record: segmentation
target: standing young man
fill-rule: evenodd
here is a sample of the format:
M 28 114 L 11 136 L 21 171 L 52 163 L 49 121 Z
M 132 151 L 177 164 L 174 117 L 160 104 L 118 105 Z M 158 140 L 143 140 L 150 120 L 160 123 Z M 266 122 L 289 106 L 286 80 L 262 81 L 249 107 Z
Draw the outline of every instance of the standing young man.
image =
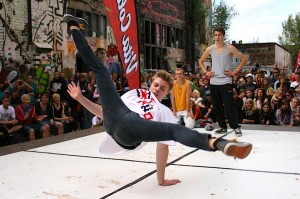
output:
M 186 127 L 191 129 L 194 128 L 195 122 L 194 116 L 191 110 L 191 100 L 190 100 L 192 92 L 192 83 L 188 80 L 185 79 L 185 73 L 183 69 L 181 68 L 177 68 L 175 73 L 176 79 L 174 82 L 174 84 L 173 88 L 170 93 L 171 95 L 171 100 L 172 108 L 174 116 L 176 116 L 177 120 L 180 125 L 182 121 L 182 118 L 184 122 Z
M 221 27 L 217 27 L 213 29 L 215 44 L 207 48 L 202 56 L 199 61 L 199 64 L 202 70 L 205 75 L 210 77 L 211 92 L 212 100 L 214 108 L 217 121 L 220 127 L 215 133 L 227 133 L 227 125 L 225 119 L 225 112 L 228 119 L 230 127 L 234 130 L 237 136 L 241 136 L 242 134 L 240 127 L 238 123 L 238 115 L 235 108 L 233 97 L 233 88 L 232 77 L 239 73 L 244 65 L 245 65 L 247 60 L 245 55 L 237 50 L 233 45 L 227 44 L 224 42 L 225 34 L 225 29 Z M 211 54 L 212 62 L 212 71 L 207 71 L 204 65 L 204 61 L 210 56 Z M 233 55 L 241 61 L 235 70 L 231 70 L 232 60 Z

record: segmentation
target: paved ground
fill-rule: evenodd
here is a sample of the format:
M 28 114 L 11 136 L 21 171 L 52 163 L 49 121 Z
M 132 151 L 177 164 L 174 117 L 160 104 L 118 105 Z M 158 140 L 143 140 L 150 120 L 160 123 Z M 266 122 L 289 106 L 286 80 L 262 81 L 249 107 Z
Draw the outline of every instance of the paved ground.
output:
M 182 182 L 176 186 L 166 187 L 159 186 L 156 181 L 155 164 L 155 143 L 149 143 L 141 150 L 125 156 L 111 157 L 101 156 L 98 152 L 98 148 L 103 137 L 102 128 L 90 129 L 30 142 L 0 148 L 0 199 L 31 199 L 35 198 L 68 199 L 119 198 L 155 199 L 182 198 L 224 199 L 247 198 L 300 199 L 300 147 L 299 143 L 300 137 L 299 127 L 257 126 L 243 126 L 244 135 L 237 140 L 253 142 L 254 148 L 248 159 L 238 160 L 225 156 L 221 152 L 211 153 L 186 147 L 179 144 L 170 148 L 170 156 L 166 174 L 167 178 L 179 178 Z M 231 134 L 228 138 L 234 138 Z

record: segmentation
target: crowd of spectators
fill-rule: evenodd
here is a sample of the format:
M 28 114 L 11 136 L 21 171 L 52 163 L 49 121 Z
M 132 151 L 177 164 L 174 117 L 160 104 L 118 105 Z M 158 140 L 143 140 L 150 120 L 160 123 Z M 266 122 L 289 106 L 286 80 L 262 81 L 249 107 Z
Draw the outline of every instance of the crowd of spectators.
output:
M 102 120 L 98 119 L 96 123 L 92 121 L 94 116 L 69 96 L 67 89 L 68 84 L 72 83 L 79 84 L 83 95 L 95 102 L 99 99 L 99 95 L 92 72 L 87 73 L 77 73 L 66 79 L 62 72 L 54 72 L 53 78 L 49 83 L 49 87 L 45 93 L 39 93 L 39 85 L 33 80 L 33 76 L 29 74 L 23 79 L 16 78 L 12 83 L 7 80 L 4 82 L 0 82 L 0 99 L 1 103 L 0 108 L 0 146 L 38 139 L 61 134 L 73 132 L 82 129 L 92 128 L 92 126 L 98 126 L 102 124 Z
M 233 90 L 233 96 L 239 117 L 239 123 L 244 124 L 280 125 L 296 126 L 300 126 L 300 107 L 299 103 L 300 97 L 300 71 L 295 72 L 288 74 L 281 71 L 275 63 L 271 70 L 269 73 L 263 69 L 255 67 L 255 68 L 243 71 L 238 75 L 233 78 L 234 89 Z M 193 90 L 191 98 L 192 108 L 196 122 L 196 125 L 199 126 L 199 122 L 208 121 L 216 122 L 214 111 L 211 101 L 209 78 L 201 74 L 201 70 L 195 73 L 185 70 L 185 79 L 186 79 L 192 82 Z M 152 71 L 147 74 L 143 79 L 144 80 L 142 84 L 150 86 L 151 75 L 156 72 Z M 165 104 L 170 107 L 169 103 L 166 100 Z
M 97 118 L 88 111 L 69 96 L 67 89 L 68 84 L 72 83 L 79 84 L 83 95 L 93 102 L 100 103 L 99 94 L 94 77 L 92 72 L 84 73 L 77 72 L 66 79 L 62 72 L 54 72 L 53 78 L 50 82 L 46 93 L 38 93 L 38 84 L 33 80 L 33 76 L 29 74 L 24 79 L 17 79 L 13 82 L 6 81 L 0 83 L 0 146 L 32 140 L 94 127 L 102 124 L 102 118 Z M 260 69 L 253 70 L 245 70 L 233 78 L 234 87 L 233 92 L 233 97 L 239 117 L 239 123 L 244 124 L 281 125 L 300 126 L 300 72 L 288 74 L 282 72 L 275 64 L 270 73 Z M 216 122 L 210 91 L 209 78 L 201 74 L 201 70 L 194 73 L 189 70 L 185 70 L 185 79 L 192 83 L 191 108 L 197 127 L 202 121 Z M 112 79 L 116 88 L 120 95 L 129 90 L 127 79 L 122 75 L 112 74 Z M 141 88 L 147 89 L 150 87 L 152 78 L 156 72 L 154 71 L 149 71 L 142 74 L 141 81 Z M 170 96 L 168 96 L 161 102 L 171 108 Z

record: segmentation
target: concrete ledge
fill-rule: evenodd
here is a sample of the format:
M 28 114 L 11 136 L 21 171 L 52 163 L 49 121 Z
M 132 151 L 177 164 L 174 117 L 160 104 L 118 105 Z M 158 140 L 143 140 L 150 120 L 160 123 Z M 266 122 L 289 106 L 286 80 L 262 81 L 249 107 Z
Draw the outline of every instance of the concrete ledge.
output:
M 105 131 L 103 127 L 102 126 L 94 128 L 81 130 L 61 135 L 53 136 L 47 138 L 39 139 L 33 141 L 29 141 L 11 145 L 0 147 L 0 156 L 27 150 L 48 145 L 62 142 L 74 139 L 86 136 Z

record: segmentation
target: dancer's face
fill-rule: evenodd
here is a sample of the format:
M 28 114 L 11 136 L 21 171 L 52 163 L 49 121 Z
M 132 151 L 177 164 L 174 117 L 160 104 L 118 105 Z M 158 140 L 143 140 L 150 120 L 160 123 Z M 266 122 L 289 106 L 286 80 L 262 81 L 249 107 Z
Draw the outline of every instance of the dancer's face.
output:
M 149 89 L 156 97 L 159 101 L 163 101 L 161 100 L 168 94 L 169 90 L 169 86 L 167 82 L 160 78 L 156 78 L 152 83 Z

